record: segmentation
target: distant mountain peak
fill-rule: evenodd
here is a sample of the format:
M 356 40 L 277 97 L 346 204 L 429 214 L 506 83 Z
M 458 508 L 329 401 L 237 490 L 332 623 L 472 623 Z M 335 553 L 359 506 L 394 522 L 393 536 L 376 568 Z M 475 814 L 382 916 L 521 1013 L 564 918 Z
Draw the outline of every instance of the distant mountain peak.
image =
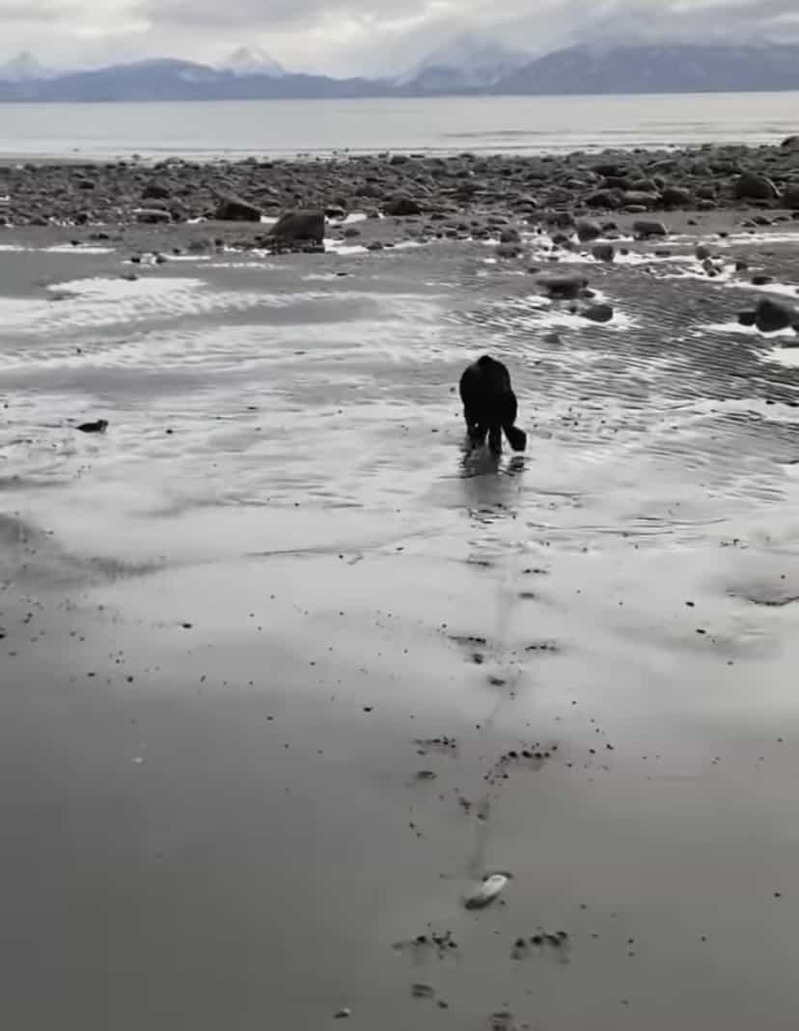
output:
M 30 51 L 25 50 L 20 52 L 3 65 L 0 65 L 0 79 L 15 82 L 25 82 L 49 77 L 52 73 L 42 65 Z
M 501 42 L 474 32 L 465 32 L 455 37 L 426 56 L 423 60 L 397 80 L 398 85 L 405 86 L 409 85 L 426 86 L 439 82 L 444 85 L 475 89 L 487 88 L 531 62 L 533 58 L 532 53 L 513 49 Z
M 241 46 L 233 51 L 219 66 L 220 70 L 228 71 L 236 75 L 250 75 L 254 74 L 281 77 L 286 74 L 284 68 L 263 49 L 256 47 Z

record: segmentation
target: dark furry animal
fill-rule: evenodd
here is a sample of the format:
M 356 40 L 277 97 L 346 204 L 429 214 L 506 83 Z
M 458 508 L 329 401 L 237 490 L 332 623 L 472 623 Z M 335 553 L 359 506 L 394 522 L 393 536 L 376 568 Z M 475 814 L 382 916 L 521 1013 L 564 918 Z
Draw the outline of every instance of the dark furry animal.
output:
M 84 433 L 104 433 L 107 429 L 109 424 L 107 420 L 103 419 L 98 419 L 98 420 L 81 424 L 76 427 L 77 430 Z
M 526 433 L 515 426 L 518 406 L 516 397 L 512 389 L 510 377 L 506 365 L 486 355 L 465 369 L 460 381 L 460 394 L 464 409 L 464 415 L 470 440 L 474 446 L 482 446 L 488 434 L 489 449 L 495 454 L 501 454 L 503 431 L 513 451 L 524 451 L 526 447 Z

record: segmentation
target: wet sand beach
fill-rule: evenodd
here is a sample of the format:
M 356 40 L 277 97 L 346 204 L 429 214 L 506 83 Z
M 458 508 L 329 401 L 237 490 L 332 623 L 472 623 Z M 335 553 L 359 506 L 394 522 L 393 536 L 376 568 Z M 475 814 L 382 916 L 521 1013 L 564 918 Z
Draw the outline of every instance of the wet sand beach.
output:
M 766 335 L 735 320 L 761 297 L 797 297 L 796 223 L 741 227 L 751 213 L 686 212 L 667 215 L 669 239 L 633 241 L 631 216 L 619 215 L 613 264 L 592 258 L 593 243 L 552 251 L 552 227 L 521 224 L 518 256 L 498 255 L 499 225 L 484 239 L 420 240 L 386 219 L 328 231 L 327 254 L 273 254 L 234 246 L 235 227 L 118 227 L 98 241 L 96 228 L 7 228 L 0 239 L 0 694 L 4 1022 L 15 1029 L 299 1028 L 696 1031 L 794 1028 L 799 998 L 793 955 L 799 920 L 797 861 L 799 507 L 796 332 Z M 467 456 L 456 385 L 463 366 L 486 351 L 509 365 L 529 441 L 526 455 Z M 538 279 L 554 269 L 582 274 L 614 315 L 602 325 L 543 295 Z M 483 910 L 466 910 L 463 897 L 492 873 L 511 875 L 499 899 Z M 108 431 L 84 435 L 75 426 L 102 417 Z M 699 242 L 712 251 L 713 275 L 694 252 Z M 365 251 L 372 238 L 404 245 Z M 221 241 L 190 253 L 192 239 Z

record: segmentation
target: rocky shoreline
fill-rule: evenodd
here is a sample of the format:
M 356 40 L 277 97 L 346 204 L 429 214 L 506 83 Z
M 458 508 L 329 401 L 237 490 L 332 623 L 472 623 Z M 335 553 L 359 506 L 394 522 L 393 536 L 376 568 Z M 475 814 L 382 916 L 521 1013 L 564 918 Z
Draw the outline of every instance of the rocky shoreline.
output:
M 351 212 L 419 219 L 432 231 L 449 219 L 495 215 L 534 222 L 552 212 L 645 215 L 655 212 L 754 210 L 763 218 L 799 219 L 799 136 L 792 136 L 776 147 L 711 146 L 670 151 L 607 151 L 600 154 L 521 156 L 464 154 L 447 157 L 389 154 L 318 160 L 245 160 L 233 162 L 194 163 L 174 158 L 150 165 L 137 160 L 108 163 L 32 163 L 0 166 L 0 226 L 124 226 L 133 224 L 168 225 L 203 220 L 254 224 L 296 209 L 310 209 L 339 219 Z

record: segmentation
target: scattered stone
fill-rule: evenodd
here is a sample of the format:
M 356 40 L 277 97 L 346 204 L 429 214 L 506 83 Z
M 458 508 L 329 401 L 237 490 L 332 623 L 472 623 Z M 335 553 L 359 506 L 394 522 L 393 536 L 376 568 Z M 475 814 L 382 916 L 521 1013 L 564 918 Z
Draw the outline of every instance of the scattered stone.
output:
M 615 261 L 615 247 L 610 243 L 603 243 L 595 245 L 592 249 L 592 255 L 595 260 L 609 263 Z
M 799 314 L 794 307 L 787 303 L 768 297 L 764 297 L 759 300 L 755 310 L 755 324 L 762 333 L 773 333 L 799 324 Z
M 794 211 L 799 210 L 799 182 L 788 183 L 783 192 L 781 202 L 782 206 L 789 210 Z
M 261 222 L 262 212 L 258 207 L 236 196 L 226 196 L 220 202 L 214 215 L 217 221 L 230 221 Z
M 383 212 L 387 215 L 397 217 L 417 216 L 422 214 L 422 208 L 419 202 L 406 195 L 398 195 L 385 201 L 383 205 Z
M 576 224 L 577 235 L 580 242 L 585 243 L 593 241 L 602 236 L 603 231 L 601 225 L 593 219 L 579 219 Z
M 170 212 L 159 208 L 141 208 L 135 210 L 134 215 L 137 222 L 143 224 L 158 224 L 169 223 L 173 220 Z
M 554 299 L 575 299 L 582 295 L 588 286 L 588 279 L 575 274 L 540 276 L 536 282 Z
M 663 222 L 652 220 L 636 220 L 633 225 L 633 234 L 639 239 L 647 239 L 653 237 L 664 237 L 669 235 L 669 231 Z
M 153 181 L 145 185 L 142 191 L 142 199 L 157 199 L 164 200 L 169 199 L 172 195 L 172 190 L 165 184 L 157 181 Z
M 742 174 L 736 181 L 734 185 L 734 194 L 737 199 L 746 200 L 771 201 L 776 200 L 779 196 L 779 192 L 771 179 L 763 175 L 748 171 Z
M 521 244 L 521 236 L 517 228 L 510 227 L 502 230 L 500 234 L 500 244 Z
M 516 259 L 524 255 L 524 249 L 520 243 L 500 243 L 497 247 L 495 253 L 498 258 L 505 259 Z
M 323 245 L 326 225 L 324 212 L 319 210 L 299 210 L 292 212 L 287 212 L 277 222 L 269 234 L 269 238 L 279 243 L 291 245 L 299 243 L 311 243 L 317 245 Z
M 352 1015 L 351 1008 L 345 1007 L 336 1012 L 334 1015 L 334 1019 L 337 1020 L 349 1019 Z
M 592 305 L 581 312 L 582 317 L 591 321 L 598 323 L 606 323 L 611 321 L 614 317 L 614 310 L 611 304 L 604 303 L 600 303 Z
M 690 190 L 678 187 L 670 186 L 664 188 L 661 192 L 661 201 L 664 206 L 668 208 L 690 207 L 693 202 L 693 196 Z

